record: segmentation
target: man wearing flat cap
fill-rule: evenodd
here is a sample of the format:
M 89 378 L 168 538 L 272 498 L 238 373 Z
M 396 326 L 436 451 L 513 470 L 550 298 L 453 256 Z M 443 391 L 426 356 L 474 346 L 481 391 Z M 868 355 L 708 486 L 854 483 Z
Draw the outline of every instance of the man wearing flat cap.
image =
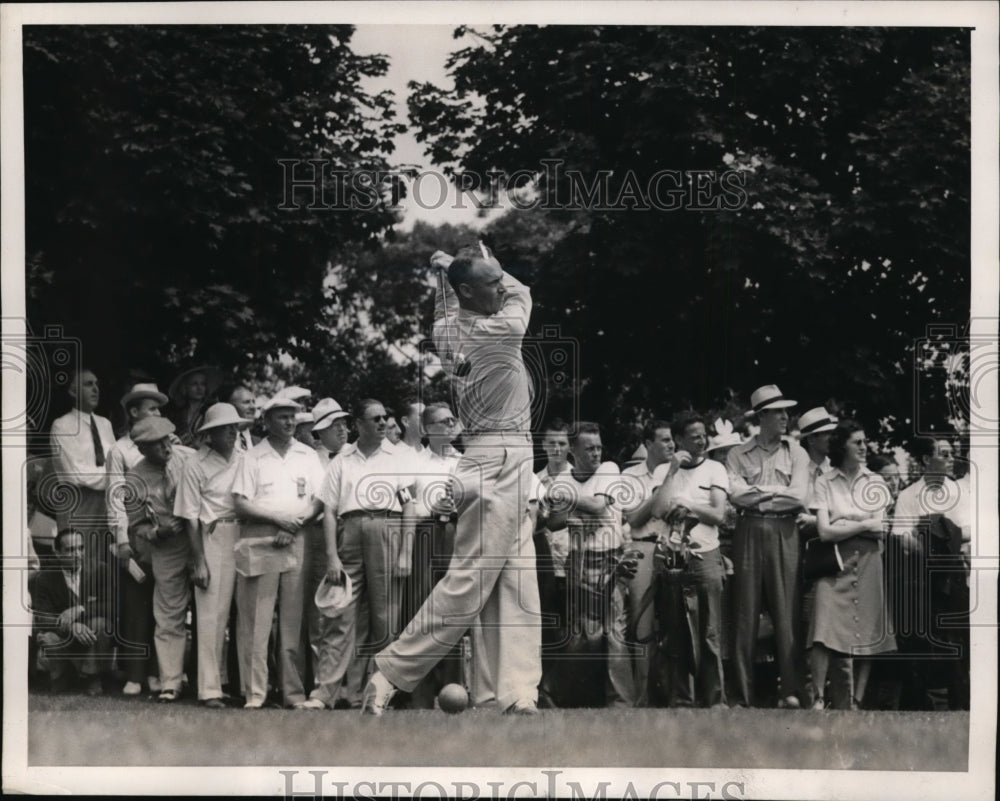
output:
M 733 659 L 733 703 L 742 706 L 753 705 L 753 650 L 757 639 L 762 599 L 766 599 L 775 630 L 776 653 L 781 685 L 778 706 L 799 709 L 801 677 L 799 578 L 799 541 L 796 518 L 805 507 L 808 484 L 809 457 L 801 447 L 786 435 L 789 419 L 788 409 L 796 405 L 795 401 L 785 398 L 776 385 L 766 385 L 752 392 L 750 413 L 758 417 L 760 432 L 730 451 L 727 460 L 732 502 L 739 514 L 734 537 L 734 574 L 735 637 Z
M 154 642 L 159 666 L 160 702 L 176 702 L 182 688 L 186 639 L 186 615 L 190 601 L 190 581 L 188 571 L 190 547 L 183 520 L 173 514 L 176 490 L 183 470 L 185 457 L 174 452 L 171 436 L 175 431 L 173 422 L 159 416 L 151 416 L 137 423 L 130 434 L 144 458 L 126 473 L 125 507 L 128 512 L 130 547 L 151 564 L 154 586 L 153 590 Z
M 232 487 L 235 510 L 242 523 L 236 551 L 238 630 L 241 680 L 247 708 L 262 708 L 267 696 L 267 648 L 275 604 L 278 608 L 278 669 L 284 706 L 298 708 L 304 707 L 302 638 L 304 537 L 303 526 L 319 517 L 323 507 L 317 497 L 324 474 L 316 451 L 294 439 L 295 415 L 302 409 L 297 402 L 276 396 L 264 405 L 264 421 L 268 435 L 245 455 Z
M 132 642 L 151 642 L 153 627 L 152 609 L 153 583 L 149 548 L 137 555 L 130 546 L 128 518 L 124 500 L 127 473 L 144 458 L 129 432 L 116 441 L 107 456 L 107 502 L 109 526 L 114 536 L 117 560 L 120 571 L 120 602 L 118 606 L 118 632 L 123 654 Z M 137 383 L 121 398 L 120 403 L 125 412 L 130 432 L 141 421 L 151 417 L 160 417 L 162 408 L 168 401 L 168 397 L 159 391 L 156 383 Z M 156 657 L 150 647 L 146 660 L 137 653 L 134 658 L 121 658 L 126 675 L 125 695 L 139 695 L 144 679 L 152 691 L 160 691 Z M 169 435 L 176 455 L 189 455 L 195 452 L 182 444 L 174 433 Z
M 208 708 L 222 708 L 225 634 L 233 596 L 236 575 L 234 554 L 239 530 L 232 490 L 236 474 L 242 463 L 243 453 L 235 448 L 238 431 L 250 425 L 250 421 L 241 418 L 235 408 L 226 402 L 210 406 L 197 433 L 207 437 L 207 441 L 194 456 L 186 461 L 174 503 L 174 515 L 185 520 L 192 551 L 192 569 L 198 637 L 198 699 Z

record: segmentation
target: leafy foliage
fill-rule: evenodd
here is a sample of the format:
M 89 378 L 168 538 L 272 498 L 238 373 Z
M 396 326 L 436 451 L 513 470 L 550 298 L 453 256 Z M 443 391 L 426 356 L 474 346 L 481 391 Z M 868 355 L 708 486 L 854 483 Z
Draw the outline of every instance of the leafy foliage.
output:
M 364 92 L 362 78 L 385 74 L 387 59 L 351 52 L 351 26 L 222 26 L 28 27 L 24 34 L 28 316 L 35 328 L 57 321 L 84 343 L 86 359 L 105 376 L 141 364 L 167 382 L 169 366 L 193 358 L 242 369 L 281 349 L 303 359 L 324 357 L 325 335 L 318 325 L 326 304 L 322 286 L 332 254 L 373 245 L 396 218 L 384 201 L 369 211 L 317 211 L 306 208 L 308 197 L 298 194 L 299 210 L 282 210 L 286 187 L 279 159 L 319 159 L 340 170 L 385 169 L 400 124 L 394 121 L 391 94 Z
M 637 419 L 685 406 L 718 407 L 761 384 L 774 382 L 809 406 L 829 401 L 871 423 L 895 419 L 895 437 L 905 439 L 918 402 L 924 419 L 946 426 L 949 413 L 944 382 L 924 382 L 914 398 L 913 345 L 933 322 L 963 326 L 969 315 L 969 32 L 955 29 L 570 27 L 495 26 L 449 58 L 454 89 L 411 84 L 409 115 L 432 158 L 451 172 L 534 172 L 546 215 L 567 229 L 534 264 L 535 327 L 551 323 L 581 343 L 584 416 L 598 419 L 624 435 Z M 662 170 L 728 170 L 745 177 L 746 202 L 735 211 L 624 210 L 570 202 L 573 170 L 587 187 L 609 170 L 607 198 L 644 187 Z M 560 171 L 544 168 L 543 159 L 560 160 Z

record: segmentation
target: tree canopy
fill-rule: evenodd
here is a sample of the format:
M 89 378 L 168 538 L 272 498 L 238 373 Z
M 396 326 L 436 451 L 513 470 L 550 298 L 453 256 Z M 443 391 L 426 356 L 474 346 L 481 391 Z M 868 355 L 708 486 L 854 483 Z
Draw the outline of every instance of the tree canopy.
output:
M 409 115 L 433 160 L 454 175 L 496 173 L 517 184 L 533 173 L 541 207 L 511 215 L 543 215 L 567 226 L 563 236 L 527 268 L 536 303 L 533 326 L 553 325 L 580 343 L 583 414 L 621 429 L 636 418 L 691 404 L 699 408 L 722 406 L 729 387 L 744 392 L 773 381 L 804 404 L 832 403 L 869 421 L 884 421 L 904 438 L 921 403 L 921 419 L 945 426 L 949 410 L 943 376 L 915 387 L 915 345 L 931 324 L 948 323 L 961 332 L 969 319 L 969 31 L 937 29 L 497 26 L 474 33 L 475 44 L 455 51 L 449 61 L 454 89 L 411 83 Z M 701 181 L 692 171 L 736 172 L 744 181 L 745 201 L 733 210 L 641 209 L 624 210 L 578 200 L 606 172 L 607 198 L 625 200 L 665 170 L 681 171 L 684 181 Z
M 398 217 L 382 198 L 370 209 L 326 211 L 287 208 L 283 160 L 318 160 L 339 171 L 386 170 L 400 124 L 395 121 L 391 93 L 367 94 L 362 79 L 386 72 L 385 57 L 356 55 L 350 48 L 351 26 L 35 26 L 24 30 L 24 99 L 29 320 L 36 330 L 53 323 L 64 324 L 66 335 L 83 339 L 85 360 L 107 377 L 128 367 L 161 368 L 194 358 L 230 368 L 248 366 L 281 349 L 301 358 L 323 359 L 328 341 L 321 322 L 329 299 L 322 289 L 332 253 L 374 246 Z

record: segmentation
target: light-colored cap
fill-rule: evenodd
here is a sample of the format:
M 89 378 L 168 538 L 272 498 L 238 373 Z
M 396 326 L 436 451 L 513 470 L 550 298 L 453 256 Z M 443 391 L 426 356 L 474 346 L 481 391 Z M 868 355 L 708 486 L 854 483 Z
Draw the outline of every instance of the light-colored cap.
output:
M 122 397 L 120 403 L 124 410 L 129 404 L 135 401 L 148 398 L 156 400 L 159 407 L 164 406 L 169 400 L 166 394 L 159 391 L 156 383 L 137 383 Z
M 312 412 L 312 418 L 314 421 L 313 432 L 322 431 L 338 419 L 346 418 L 350 416 L 349 412 L 344 411 L 338 402 L 331 398 L 323 398 L 317 403 Z
M 756 414 L 761 411 L 768 409 L 776 409 L 793 407 L 797 405 L 796 401 L 785 398 L 780 389 L 775 385 L 766 385 L 759 388 L 752 393 L 750 401 L 751 405 L 751 409 L 746 412 L 747 416 Z
M 296 426 L 307 423 L 312 425 L 313 421 L 313 415 L 309 412 L 301 411 L 296 413 L 295 422 Z
M 235 407 L 228 403 L 216 403 L 207 409 L 202 426 L 198 429 L 198 433 L 214 428 L 229 425 L 235 425 L 240 428 L 244 428 L 250 425 L 252 421 L 240 417 Z
M 153 416 L 145 418 L 134 425 L 130 432 L 130 437 L 136 444 L 151 443 L 156 442 L 174 433 L 176 426 L 168 419 L 161 416 Z

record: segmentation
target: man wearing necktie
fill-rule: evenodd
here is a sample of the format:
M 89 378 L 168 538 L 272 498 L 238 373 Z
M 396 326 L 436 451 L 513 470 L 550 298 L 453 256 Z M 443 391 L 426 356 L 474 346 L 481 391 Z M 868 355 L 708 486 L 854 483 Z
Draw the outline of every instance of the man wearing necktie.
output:
M 89 565 L 107 562 L 109 539 L 105 494 L 107 483 L 106 455 L 116 442 L 110 420 L 95 414 L 100 398 L 99 382 L 93 371 L 81 367 L 74 376 L 69 389 L 74 408 L 54 421 L 50 432 L 56 487 L 49 501 L 57 511 L 58 530 L 71 527 L 83 534 L 85 546 L 85 562 Z

